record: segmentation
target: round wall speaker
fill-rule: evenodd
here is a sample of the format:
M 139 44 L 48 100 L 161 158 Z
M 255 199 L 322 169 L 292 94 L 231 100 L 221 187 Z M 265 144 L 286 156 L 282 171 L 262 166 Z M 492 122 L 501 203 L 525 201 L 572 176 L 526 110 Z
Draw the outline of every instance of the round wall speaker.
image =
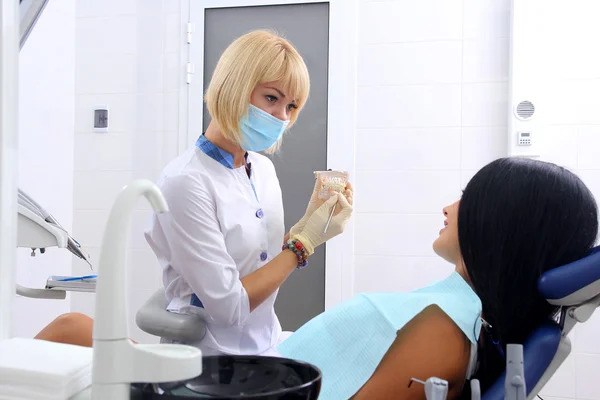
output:
M 518 118 L 522 120 L 526 120 L 530 119 L 533 115 L 535 111 L 535 107 L 534 104 L 530 101 L 520 101 L 522 102 L 518 103 L 515 109 L 515 113 Z

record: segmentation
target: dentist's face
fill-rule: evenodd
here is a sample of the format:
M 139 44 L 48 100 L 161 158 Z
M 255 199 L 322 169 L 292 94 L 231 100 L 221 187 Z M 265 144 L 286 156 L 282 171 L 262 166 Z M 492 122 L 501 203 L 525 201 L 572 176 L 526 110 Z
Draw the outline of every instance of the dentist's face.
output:
M 276 81 L 274 82 L 269 82 L 257 85 L 251 94 L 251 104 L 279 119 L 285 121 L 290 120 L 292 113 L 297 107 L 292 93 L 291 93 L 280 83 Z
M 457 265 L 461 259 L 459 242 L 458 237 L 458 228 L 457 224 L 458 220 L 458 212 L 460 200 L 442 209 L 445 217 L 444 226 L 440 231 L 439 236 L 433 243 L 433 248 L 436 254 L 453 264 Z

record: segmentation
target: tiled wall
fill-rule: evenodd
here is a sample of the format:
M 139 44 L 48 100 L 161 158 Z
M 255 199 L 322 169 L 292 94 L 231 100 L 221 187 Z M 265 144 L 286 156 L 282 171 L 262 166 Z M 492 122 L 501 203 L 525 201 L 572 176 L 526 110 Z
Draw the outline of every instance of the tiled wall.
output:
M 154 181 L 166 161 L 177 154 L 178 132 L 178 90 L 182 78 L 178 67 L 181 31 L 179 0 L 102 0 L 78 0 L 76 21 L 75 126 L 74 198 L 74 233 L 79 241 L 88 247 L 96 266 L 108 212 L 121 188 L 133 179 L 146 178 Z M 160 269 L 142 234 L 150 215 L 148 202 L 142 198 L 134 213 L 130 241 L 127 245 L 128 269 L 128 290 L 130 333 L 133 339 L 148 342 L 157 339 L 141 332 L 133 322 L 136 310 L 161 284 Z M 97 133 L 93 131 L 93 106 L 107 105 L 109 109 L 109 133 Z M 74 293 L 71 310 L 93 315 L 94 296 L 86 293 Z M 74 274 L 89 272 L 89 268 L 82 262 L 74 261 Z
M 21 51 L 19 59 L 19 127 L 18 182 L 19 188 L 29 195 L 60 222 L 67 230 L 71 230 L 73 218 L 73 135 L 74 113 L 74 62 L 75 0 L 62 0 L 49 3 Z M 67 250 L 54 247 L 46 250 L 45 254 L 36 253 L 36 257 L 30 257 L 31 249 L 17 249 L 17 282 L 23 286 L 43 289 L 49 275 L 70 275 L 73 256 Z M 54 318 L 70 310 L 70 298 L 63 300 L 42 300 L 16 296 L 14 302 L 12 334 L 16 336 L 32 337 Z
M 484 164 L 506 154 L 509 0 L 466 0 L 374 1 L 362 0 L 360 6 L 358 105 L 355 250 L 356 256 L 355 291 L 412 290 L 450 273 L 452 267 L 434 255 L 431 245 L 442 225 L 442 207 L 456 200 L 467 181 Z M 567 14 L 563 6 L 559 19 L 547 17 L 547 21 L 561 21 L 562 29 L 548 29 L 553 46 L 545 46 L 545 91 L 542 134 L 537 134 L 544 157 L 577 171 L 600 200 L 600 112 L 600 57 L 592 49 L 598 47 L 599 29 L 592 19 L 598 6 L 591 0 L 573 1 L 573 8 Z M 544 399 L 600 399 L 600 391 L 595 384 L 600 366 L 600 312 L 588 322 L 578 327 L 572 335 L 573 353 L 541 394 Z
M 427 0 L 413 2 L 399 1 L 362 1 L 360 5 L 358 85 L 357 165 L 356 264 L 356 291 L 413 289 L 448 274 L 453 269 L 434 255 L 431 245 L 443 223 L 442 207 L 455 201 L 465 184 L 475 171 L 491 160 L 506 155 L 506 110 L 508 86 L 508 24 L 509 8 L 507 0 L 464 0 Z M 384 194 L 393 194 L 393 201 L 384 200 Z

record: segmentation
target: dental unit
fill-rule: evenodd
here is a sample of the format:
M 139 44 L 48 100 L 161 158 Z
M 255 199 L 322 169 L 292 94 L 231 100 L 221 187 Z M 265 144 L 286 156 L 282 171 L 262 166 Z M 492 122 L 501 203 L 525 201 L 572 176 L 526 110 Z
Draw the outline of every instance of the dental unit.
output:
M 31 256 L 36 256 L 37 249 L 42 255 L 48 247 L 66 248 L 74 255 L 83 260 L 93 269 L 89 256 L 77 241 L 71 237 L 55 218 L 24 192 L 18 188 L 17 211 L 17 247 L 31 248 Z M 88 278 L 87 285 L 80 285 L 78 281 L 82 281 L 81 277 L 52 277 L 47 280 L 46 289 L 37 289 L 29 288 L 16 284 L 16 291 L 18 295 L 33 298 L 58 299 L 64 299 L 67 291 L 75 291 L 94 292 L 95 283 Z
M 74 255 L 83 260 L 93 269 L 89 256 L 77 241 L 73 238 L 69 234 L 53 216 L 23 191 L 17 188 L 16 198 L 17 220 L 17 247 L 31 249 L 31 256 L 36 256 L 36 251 L 43 255 L 48 247 L 66 248 Z M 67 291 L 77 291 L 94 292 L 95 282 L 88 282 L 85 286 L 74 284 L 54 284 L 60 280 L 68 279 L 71 277 L 49 277 L 45 289 L 39 289 L 29 288 L 16 284 L 16 294 L 32 298 L 57 299 L 64 299 Z M 23 47 L 46 6 L 48 0 L 19 0 L 18 10 L 19 18 L 19 49 Z M 2 159 L 5 160 L 4 153 Z
M 14 242 L 19 247 L 42 253 L 49 247 L 65 248 L 92 267 L 89 257 L 75 239 L 46 211 L 30 197 L 16 187 L 16 142 L 18 45 L 22 47 L 49 0 L 0 0 L 0 69 L 0 161 L 0 192 L 1 220 L 4 234 L 0 233 L 0 366 L 0 393 L 4 385 L 30 385 L 33 391 L 40 388 L 32 379 L 39 363 L 59 367 L 70 364 L 78 371 L 79 387 L 71 381 L 67 398 L 73 400 L 101 400 L 203 398 L 243 398 L 244 394 L 253 398 L 318 398 L 321 378 L 319 368 L 292 360 L 253 356 L 221 356 L 203 357 L 200 350 L 191 346 L 176 344 L 134 344 L 128 338 L 126 251 L 134 205 L 142 196 L 147 199 L 155 212 L 168 212 L 168 206 L 158 187 L 148 180 L 135 180 L 121 190 L 111 210 L 104 232 L 97 276 L 50 278 L 45 289 L 24 288 L 15 283 Z M 545 273 L 538 281 L 538 290 L 548 302 L 561 308 L 557 318 L 538 327 L 522 345 L 507 345 L 507 369 L 485 393 L 480 393 L 477 380 L 470 381 L 474 400 L 533 400 L 571 352 L 571 344 L 568 335 L 577 323 L 585 323 L 600 304 L 600 246 L 583 258 Z M 56 343 L 10 337 L 11 299 L 14 294 L 43 299 L 64 299 L 68 290 L 97 292 L 92 349 Z M 161 287 L 136 313 L 136 322 L 139 328 L 152 335 L 184 343 L 198 338 L 206 329 L 204 316 L 192 316 L 167 312 L 164 291 Z M 414 385 L 422 385 L 428 399 L 441 400 L 447 397 L 448 383 L 434 376 L 424 381 L 414 380 Z M 331 188 L 340 187 L 343 176 L 332 180 Z M 5 376 L 15 377 L 12 382 L 2 381 Z
M 81 248 L 80 244 L 72 238 L 53 216 L 46 211 L 29 196 L 19 189 L 18 194 L 18 224 L 19 226 L 18 247 L 32 247 L 32 256 L 35 256 L 36 240 L 44 235 L 39 230 L 38 226 L 44 228 L 44 230 L 52 234 L 56 240 L 58 247 L 64 248 L 65 247 L 75 255 L 87 262 L 89 266 L 93 269 L 88 256 Z M 44 248 L 49 246 L 41 247 L 38 246 L 43 253 Z M 33 221 L 37 226 L 33 225 Z M 54 245 L 53 241 L 50 245 Z M 58 230 L 62 232 L 55 232 Z

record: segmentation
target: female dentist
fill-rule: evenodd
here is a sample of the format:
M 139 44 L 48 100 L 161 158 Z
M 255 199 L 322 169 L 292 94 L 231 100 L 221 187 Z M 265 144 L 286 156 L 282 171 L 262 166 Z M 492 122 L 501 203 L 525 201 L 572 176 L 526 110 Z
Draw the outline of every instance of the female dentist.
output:
M 163 268 L 163 282 L 170 312 L 206 315 L 207 331 L 204 337 L 191 344 L 200 348 L 205 355 L 227 354 L 278 355 L 276 346 L 285 338 L 273 307 L 279 288 L 295 268 L 302 268 L 316 247 L 342 232 L 352 213 L 352 187 L 348 185 L 344 194 L 336 194 L 325 202 L 319 201 L 316 195 L 321 183 L 318 178 L 305 215 L 285 238 L 281 190 L 272 161 L 256 152 L 262 151 L 273 152 L 279 147 L 284 130 L 293 124 L 307 99 L 309 90 L 309 75 L 303 59 L 288 41 L 268 31 L 253 31 L 235 40 L 225 51 L 218 62 L 205 96 L 211 122 L 194 146 L 168 164 L 160 176 L 158 184 L 169 205 L 170 212 L 153 216 L 151 225 L 145 236 Z M 325 234 L 324 229 L 334 204 L 337 210 Z

